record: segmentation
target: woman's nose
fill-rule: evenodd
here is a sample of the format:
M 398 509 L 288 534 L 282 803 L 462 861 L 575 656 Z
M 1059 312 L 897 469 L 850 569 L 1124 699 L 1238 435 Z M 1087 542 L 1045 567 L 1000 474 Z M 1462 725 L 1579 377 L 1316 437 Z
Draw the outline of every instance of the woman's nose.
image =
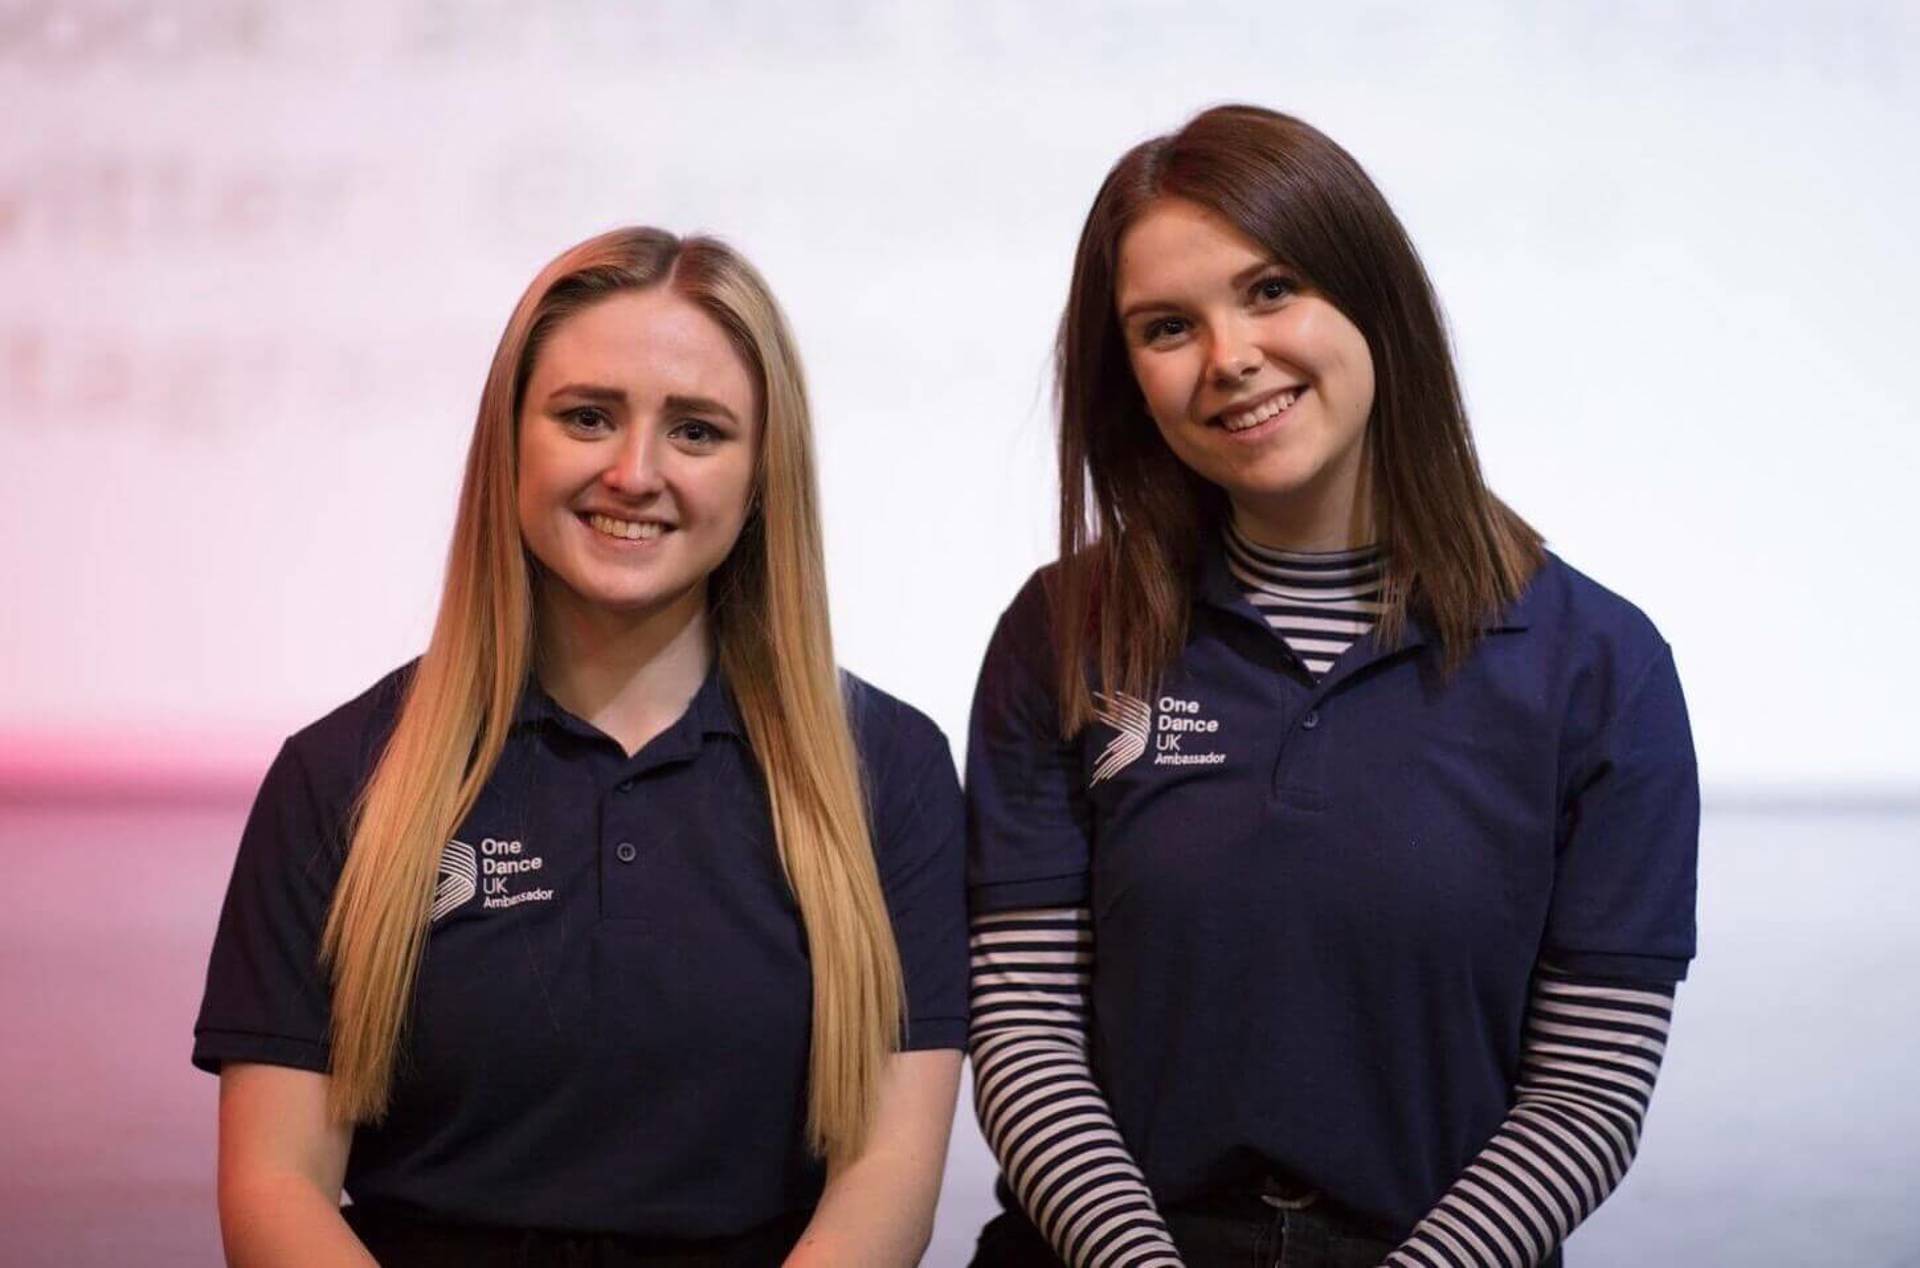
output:
M 611 460 L 601 476 L 602 485 L 625 496 L 638 497 L 658 492 L 663 486 L 658 440 L 644 428 L 631 427 L 611 454 Z
M 1210 346 L 1209 369 L 1217 385 L 1223 388 L 1230 388 L 1242 380 L 1257 374 L 1264 360 L 1258 346 L 1238 324 L 1229 324 L 1220 328 Z

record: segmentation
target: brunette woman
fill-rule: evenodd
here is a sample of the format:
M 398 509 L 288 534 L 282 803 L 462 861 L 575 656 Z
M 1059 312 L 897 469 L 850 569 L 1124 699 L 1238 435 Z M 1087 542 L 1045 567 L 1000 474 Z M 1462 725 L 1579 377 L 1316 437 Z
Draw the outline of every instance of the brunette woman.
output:
M 1023 588 L 995 631 L 975 700 L 968 765 L 974 955 L 972 1044 L 978 1114 L 1003 1171 L 1008 1210 L 982 1233 L 978 1264 L 1521 1266 L 1559 1261 L 1559 1244 L 1618 1184 L 1634 1153 L 1665 1041 L 1673 991 L 1692 954 L 1698 799 L 1688 724 L 1670 650 L 1644 615 L 1543 549 L 1540 535 L 1486 488 L 1472 445 L 1437 301 L 1407 236 L 1373 183 L 1344 149 L 1295 118 L 1233 105 L 1132 149 L 1107 176 L 1084 226 L 1059 339 L 1061 556 Z
M 836 670 L 831 650 L 807 406 L 793 341 L 764 281 L 722 243 L 634 228 L 568 250 L 536 278 L 508 320 L 479 404 L 438 619 L 424 656 L 288 741 L 269 773 L 244 835 L 215 945 L 193 1059 L 221 1076 L 219 1207 L 228 1256 L 237 1264 L 739 1264 L 914 1264 L 930 1230 L 965 1034 L 960 794 L 942 736 L 921 714 Z

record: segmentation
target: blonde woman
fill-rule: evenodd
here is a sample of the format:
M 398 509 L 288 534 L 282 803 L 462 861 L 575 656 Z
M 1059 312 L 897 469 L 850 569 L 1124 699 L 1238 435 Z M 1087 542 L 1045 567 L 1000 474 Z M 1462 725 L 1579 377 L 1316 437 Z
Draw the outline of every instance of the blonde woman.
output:
M 234 1264 L 913 1264 L 928 1238 L 966 1035 L 960 794 L 943 737 L 920 713 L 835 670 L 829 634 L 807 407 L 792 338 L 763 280 L 720 242 L 629 228 L 582 243 L 547 266 L 518 303 L 495 354 L 472 438 L 440 612 L 425 655 L 288 741 L 268 774 L 242 841 L 213 952 L 193 1060 L 221 1075 L 219 1205 L 226 1252 Z

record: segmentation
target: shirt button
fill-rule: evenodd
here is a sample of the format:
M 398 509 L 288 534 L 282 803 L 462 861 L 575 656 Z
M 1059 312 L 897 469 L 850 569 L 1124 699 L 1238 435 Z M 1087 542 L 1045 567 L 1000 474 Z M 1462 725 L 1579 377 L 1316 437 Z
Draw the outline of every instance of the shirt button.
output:
M 1319 722 L 1319 716 L 1317 712 L 1310 710 L 1303 718 L 1301 724 L 1303 729 L 1310 730 L 1316 728 Z
M 622 863 L 633 863 L 637 853 L 635 846 L 630 842 L 622 841 L 616 846 L 615 853 L 618 860 Z

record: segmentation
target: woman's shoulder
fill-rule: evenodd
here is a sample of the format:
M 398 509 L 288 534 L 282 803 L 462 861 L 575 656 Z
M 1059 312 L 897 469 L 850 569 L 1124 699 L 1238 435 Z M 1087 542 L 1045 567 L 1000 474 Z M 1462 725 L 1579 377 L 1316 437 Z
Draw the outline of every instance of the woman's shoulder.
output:
M 1531 627 L 1543 626 L 1563 640 L 1609 646 L 1631 655 L 1650 656 L 1666 648 L 1665 640 L 1649 615 L 1633 602 L 1573 566 L 1551 551 L 1546 552 L 1541 566 L 1513 608 L 1512 615 Z
M 964 815 L 958 777 L 950 747 L 942 730 L 926 713 L 859 677 L 842 671 L 850 723 L 857 747 L 883 871 L 958 840 Z
M 849 720 L 864 764 L 871 768 L 917 766 L 934 754 L 948 751 L 944 733 L 927 713 L 843 668 L 841 676 Z
M 1655 623 L 1639 606 L 1549 552 L 1541 568 L 1509 614 L 1510 621 L 1529 630 L 1535 654 L 1543 657 L 1572 714 L 1592 717 L 1596 726 L 1617 715 L 1650 683 L 1670 692 L 1678 690 L 1672 650 Z
M 351 800 L 371 770 L 393 728 L 417 663 L 415 658 L 384 675 L 359 694 L 291 735 L 286 742 L 281 759 L 296 762 L 322 800 Z
M 1055 609 L 1063 578 L 1063 567 L 1058 560 L 1041 565 L 1031 572 L 1002 611 L 993 634 L 992 652 L 1001 655 L 1013 655 L 1025 659 L 1051 660 Z

